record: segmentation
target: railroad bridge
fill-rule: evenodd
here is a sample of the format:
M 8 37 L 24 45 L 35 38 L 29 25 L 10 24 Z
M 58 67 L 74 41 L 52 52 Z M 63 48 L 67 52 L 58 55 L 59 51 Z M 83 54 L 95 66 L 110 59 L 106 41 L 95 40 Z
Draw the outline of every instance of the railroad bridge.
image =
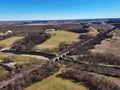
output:
M 89 44 L 93 41 L 101 37 L 103 37 L 107 34 L 115 30 L 116 30 L 117 27 L 115 27 L 109 30 L 106 30 L 106 31 L 100 34 L 95 37 L 94 37 L 83 43 L 81 43 L 81 47 L 82 46 Z M 53 62 L 59 61 L 63 58 L 67 56 L 70 52 L 71 51 L 73 51 L 75 47 L 73 48 L 72 48 L 65 52 L 54 58 L 49 61 L 55 61 Z
M 69 50 L 65 52 L 54 58 L 51 60 L 55 62 L 56 61 L 58 61 L 67 56 L 70 52 Z

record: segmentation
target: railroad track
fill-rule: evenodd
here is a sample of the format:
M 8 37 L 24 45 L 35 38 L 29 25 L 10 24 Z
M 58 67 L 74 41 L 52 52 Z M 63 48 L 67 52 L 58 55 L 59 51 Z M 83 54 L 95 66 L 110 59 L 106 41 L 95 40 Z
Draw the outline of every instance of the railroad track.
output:
M 113 31 L 116 30 L 117 27 L 115 27 L 109 30 L 108 30 L 96 36 L 97 36 L 90 39 L 88 41 L 81 43 L 80 45 L 78 44 L 78 46 L 84 46 L 90 43 L 91 42 L 99 38 L 103 37 L 109 33 Z M 75 47 L 70 49 L 65 52 L 54 58 L 52 58 L 50 61 L 59 61 L 61 58 L 63 58 L 66 56 L 70 53 L 70 51 L 73 51 L 75 49 Z M 77 47 L 77 46 L 76 46 Z

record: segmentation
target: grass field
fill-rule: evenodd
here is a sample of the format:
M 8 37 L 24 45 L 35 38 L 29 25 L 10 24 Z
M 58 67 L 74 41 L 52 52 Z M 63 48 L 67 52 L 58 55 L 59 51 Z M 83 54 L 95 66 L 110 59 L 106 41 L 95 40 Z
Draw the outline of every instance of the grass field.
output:
M 115 32 L 116 33 L 120 33 L 120 29 L 116 29 Z
M 96 31 L 91 31 L 87 33 L 88 35 L 93 36 L 97 36 L 95 35 L 100 34 Z
M 60 74 L 62 72 L 57 72 L 57 73 L 47 78 L 40 82 L 36 83 L 25 89 L 26 90 L 89 90 L 82 85 L 77 84 L 72 82 L 73 81 L 68 80 L 64 80 L 61 78 L 56 77 L 56 75 Z
M 119 41 L 115 41 L 109 40 L 105 39 L 107 40 L 103 40 L 101 43 L 101 44 L 95 46 L 95 49 L 90 50 L 95 53 L 99 53 L 112 54 L 118 56 L 120 56 L 120 42 Z
M 0 45 L 4 45 L 4 47 L 10 47 L 14 42 L 15 41 L 19 39 L 22 39 L 24 37 L 10 37 L 10 38 L 3 40 L 0 41 Z
M 98 77 L 102 77 L 101 76 L 108 80 L 109 80 L 115 83 L 120 86 L 120 78 L 109 76 L 98 74 L 94 74 L 98 76 Z
M 4 68 L 0 66 L 0 80 L 4 78 L 4 75 L 5 77 L 8 73 Z
M 49 33 L 53 36 L 52 37 L 42 44 L 38 45 L 37 44 L 37 48 L 40 50 L 41 49 L 46 49 L 46 48 L 50 49 L 57 48 L 60 43 L 63 42 L 69 43 L 74 42 L 80 41 L 79 40 L 78 38 L 79 34 L 71 32 L 60 30 L 57 31 L 50 31 L 46 32 Z
M 41 59 L 36 59 L 32 57 L 19 55 L 12 55 L 4 53 L 0 53 L 0 59 L 3 60 L 6 58 L 10 58 L 8 59 L 12 58 L 12 60 L 10 61 L 15 62 L 28 63 L 32 60 L 40 60 L 40 62 L 41 62 L 45 61 Z
M 90 31 L 86 34 L 93 36 L 95 36 L 100 33 L 94 28 L 93 27 L 89 27 Z
M 112 81 L 118 85 L 120 86 L 120 78 L 112 77 L 108 77 L 110 76 L 106 77 L 107 79 Z
M 112 38 L 110 39 L 106 39 L 101 42 L 101 44 L 96 45 L 94 49 L 92 49 L 92 52 L 96 53 L 100 53 L 111 54 L 118 56 L 120 56 L 120 37 L 119 32 L 120 34 L 120 29 L 116 29 L 118 30 L 115 30 Z

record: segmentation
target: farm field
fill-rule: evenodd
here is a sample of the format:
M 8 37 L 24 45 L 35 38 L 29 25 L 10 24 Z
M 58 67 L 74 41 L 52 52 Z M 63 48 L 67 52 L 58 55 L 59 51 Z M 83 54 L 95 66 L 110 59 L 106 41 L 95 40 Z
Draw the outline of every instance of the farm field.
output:
M 116 29 L 113 34 L 113 37 L 108 39 L 103 40 L 101 43 L 101 44 L 95 46 L 95 49 L 92 49 L 92 52 L 96 53 L 100 53 L 111 54 L 118 56 L 120 56 L 120 50 L 119 52 L 120 48 L 120 37 L 119 39 L 120 35 L 120 29 Z
M 120 42 L 118 41 L 104 40 L 103 40 L 100 45 L 96 45 L 94 50 L 93 48 L 92 51 L 92 52 L 96 53 L 100 53 L 111 54 L 115 55 L 120 56 L 120 51 L 119 53 L 120 47 Z
M 15 36 L 17 37 L 11 37 L 7 39 L 3 40 L 0 41 L 0 45 L 4 45 L 4 47 L 10 47 L 15 41 L 23 38 L 24 37 L 19 37 Z
M 77 84 L 69 80 L 64 80 L 61 78 L 57 77 L 55 77 L 61 73 L 60 71 L 51 76 L 47 78 L 40 82 L 36 83 L 25 89 L 23 90 L 89 90 L 87 88 L 82 85 Z
M 69 23 L 63 24 L 55 23 L 57 24 L 53 23 L 47 23 L 41 24 L 37 23 L 35 24 L 31 24 L 17 25 L 11 25 L 10 27 L 3 25 L 0 26 L 0 30 L 1 32 L 5 32 L 7 30 L 12 30 L 14 32 L 44 32 L 44 29 L 53 28 L 55 28 L 63 30 L 79 29 L 81 28 L 79 24 L 70 23 L 69 25 Z
M 79 38 L 79 34 L 71 32 L 60 30 L 56 31 L 50 31 L 46 32 L 49 33 L 53 36 L 52 37 L 42 44 L 36 46 L 39 50 L 42 49 L 48 49 L 46 48 L 50 49 L 57 48 L 60 43 L 63 42 L 70 43 L 74 42 L 78 42 L 79 41 L 78 36 Z

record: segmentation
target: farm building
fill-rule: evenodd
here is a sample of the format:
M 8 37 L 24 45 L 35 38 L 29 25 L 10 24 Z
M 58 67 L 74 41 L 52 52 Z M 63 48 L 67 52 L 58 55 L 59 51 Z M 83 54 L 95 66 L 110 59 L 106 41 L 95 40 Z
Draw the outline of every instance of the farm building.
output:
M 8 30 L 4 33 L 7 35 L 14 33 L 10 30 Z

